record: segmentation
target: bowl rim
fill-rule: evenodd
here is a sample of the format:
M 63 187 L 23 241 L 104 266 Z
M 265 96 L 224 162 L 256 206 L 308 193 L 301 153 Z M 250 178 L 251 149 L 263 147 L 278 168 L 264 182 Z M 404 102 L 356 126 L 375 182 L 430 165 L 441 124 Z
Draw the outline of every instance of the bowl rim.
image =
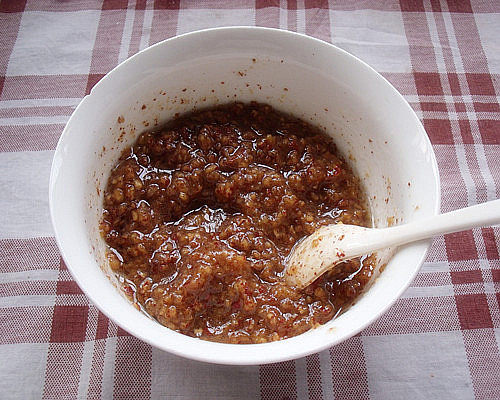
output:
M 291 360 L 324 350 L 344 341 L 357 334 L 383 315 L 397 301 L 413 280 L 421 267 L 431 244 L 432 240 L 422 241 L 425 247 L 416 261 L 415 271 L 407 276 L 406 284 L 402 285 L 394 298 L 378 311 L 375 316 L 370 316 L 354 329 L 329 341 L 311 346 L 303 346 L 300 339 L 303 334 L 279 341 L 259 344 L 236 344 L 209 342 L 171 331 L 183 337 L 186 344 L 182 349 L 170 346 L 164 341 L 160 343 L 146 334 L 139 326 L 130 326 L 115 317 L 111 309 L 97 299 L 90 296 L 85 283 L 72 269 L 72 263 L 64 247 L 64 239 L 61 235 L 56 218 L 55 182 L 58 174 L 56 161 L 68 134 L 69 128 L 85 103 L 89 101 L 95 89 L 105 86 L 109 77 L 114 76 L 122 66 L 132 62 L 155 48 L 166 45 L 171 42 L 219 31 L 230 31 L 266 32 L 275 35 L 304 38 L 319 46 L 326 46 L 341 57 L 346 57 L 359 64 L 376 78 L 382 81 L 414 117 L 415 122 L 420 131 L 426 133 L 422 123 L 402 94 L 383 76 L 372 67 L 362 60 L 329 42 L 305 34 L 274 28 L 247 26 L 230 26 L 198 30 L 171 37 L 150 46 L 121 62 L 103 77 L 80 102 L 71 115 L 58 141 L 51 166 L 49 185 L 49 208 L 55 239 L 62 257 L 73 278 L 89 300 L 93 304 L 108 318 L 127 332 L 158 349 L 193 360 L 217 364 L 234 365 L 256 365 Z M 435 200 L 432 215 L 439 214 L 441 202 L 441 192 L 440 177 L 436 157 L 428 135 L 422 135 L 429 152 L 431 169 L 434 176 Z

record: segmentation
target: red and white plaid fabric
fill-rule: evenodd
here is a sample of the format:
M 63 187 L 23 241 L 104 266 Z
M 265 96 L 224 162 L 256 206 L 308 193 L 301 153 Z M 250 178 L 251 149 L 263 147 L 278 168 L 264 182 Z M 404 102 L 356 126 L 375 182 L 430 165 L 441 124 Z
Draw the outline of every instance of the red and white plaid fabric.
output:
M 334 43 L 370 64 L 394 84 L 420 116 L 433 144 L 442 177 L 442 212 L 500 198 L 500 2 L 493 0 L 409 0 L 393 1 L 261 0 L 247 1 L 111 0 L 101 1 L 0 0 L 0 399 L 65 399 L 84 398 L 151 399 L 166 398 L 261 399 L 500 399 L 500 227 L 481 228 L 437 238 L 417 279 L 390 311 L 362 333 L 331 349 L 295 361 L 251 367 L 226 367 L 193 362 L 156 350 L 124 332 L 100 313 L 79 290 L 59 256 L 49 218 L 47 195 L 50 164 L 56 144 L 66 121 L 79 101 L 105 73 L 134 53 L 165 38 L 201 28 L 231 25 L 258 25 L 298 31 Z

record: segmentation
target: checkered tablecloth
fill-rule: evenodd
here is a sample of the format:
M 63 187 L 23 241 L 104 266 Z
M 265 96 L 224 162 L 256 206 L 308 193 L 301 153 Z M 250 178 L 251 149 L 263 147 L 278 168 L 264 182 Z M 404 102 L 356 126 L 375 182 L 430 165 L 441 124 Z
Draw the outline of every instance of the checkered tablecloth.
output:
M 500 227 L 488 227 L 436 238 L 417 279 L 388 313 L 358 335 L 330 349 L 295 361 L 251 367 L 217 366 L 183 359 L 152 348 L 120 329 L 95 308 L 77 287 L 61 260 L 53 235 L 48 211 L 48 179 L 53 152 L 67 119 L 81 99 L 105 73 L 134 53 L 165 38 L 201 28 L 231 25 L 258 25 L 298 31 L 328 41 L 356 55 L 384 75 L 404 95 L 423 122 L 436 152 L 442 181 L 442 212 L 500 198 L 500 1 L 385 0 L 341 1 L 314 0 L 196 1 L 109 0 L 99 1 L 0 0 L 0 399 L 116 398 L 121 399 L 424 399 L 500 399 Z

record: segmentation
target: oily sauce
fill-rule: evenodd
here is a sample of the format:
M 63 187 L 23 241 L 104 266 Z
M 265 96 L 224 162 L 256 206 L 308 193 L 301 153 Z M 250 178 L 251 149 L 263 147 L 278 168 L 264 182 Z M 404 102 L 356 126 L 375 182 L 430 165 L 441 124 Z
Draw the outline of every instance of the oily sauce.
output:
M 374 271 L 371 257 L 349 261 L 302 290 L 285 285 L 282 272 L 288 255 L 296 242 L 322 225 L 340 222 L 368 226 L 369 216 L 359 181 L 344 160 L 338 155 L 331 139 L 318 129 L 299 119 L 278 112 L 268 105 L 256 103 L 232 103 L 227 105 L 195 112 L 175 119 L 161 129 L 142 133 L 134 145 L 125 150 L 111 173 L 105 193 L 101 232 L 109 247 L 108 258 L 111 268 L 124 280 L 124 288 L 141 308 L 164 325 L 181 333 L 207 340 L 234 343 L 257 343 L 278 340 L 297 335 L 333 318 L 359 295 Z

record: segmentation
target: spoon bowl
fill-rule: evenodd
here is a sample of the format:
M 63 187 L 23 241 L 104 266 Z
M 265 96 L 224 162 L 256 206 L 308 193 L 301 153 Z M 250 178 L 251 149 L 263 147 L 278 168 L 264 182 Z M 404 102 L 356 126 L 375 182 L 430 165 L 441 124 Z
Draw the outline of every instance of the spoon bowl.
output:
M 403 225 L 380 229 L 343 224 L 325 225 L 303 240 L 293 249 L 288 261 L 285 273 L 285 279 L 289 285 L 301 288 L 306 287 L 324 273 L 333 268 L 341 262 L 374 252 L 383 248 L 394 247 L 411 242 L 429 238 L 440 234 L 456 232 L 470 228 L 500 223 L 500 199 L 492 201 L 428 218 Z

